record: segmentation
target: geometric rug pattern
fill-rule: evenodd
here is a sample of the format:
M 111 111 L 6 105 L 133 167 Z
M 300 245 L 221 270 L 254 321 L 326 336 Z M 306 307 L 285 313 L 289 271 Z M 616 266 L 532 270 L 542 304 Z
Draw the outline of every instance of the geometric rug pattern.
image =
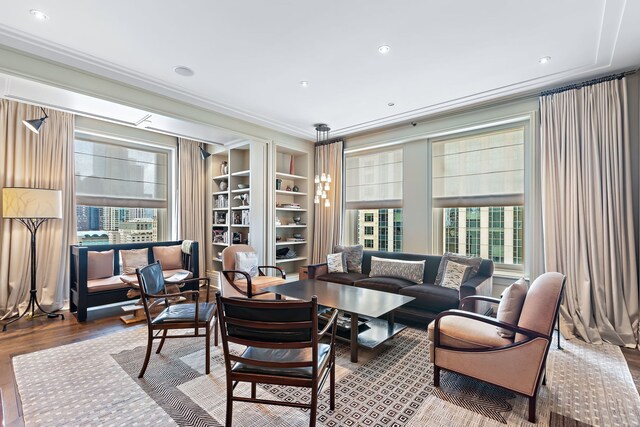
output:
M 13 362 L 26 425 L 83 425 L 146 425 L 221 426 L 225 420 L 226 385 L 221 347 L 212 347 L 211 374 L 204 375 L 204 339 L 167 340 L 161 355 L 153 354 L 143 380 L 137 378 L 146 347 L 146 327 L 136 327 L 98 338 L 14 357 Z M 348 345 L 339 342 L 337 349 L 336 410 L 331 412 L 328 407 L 328 391 L 326 385 L 319 398 L 318 424 L 325 426 L 529 426 L 527 399 L 505 390 L 446 371 L 441 372 L 441 388 L 433 388 L 433 370 L 428 358 L 427 334 L 424 329 L 409 328 L 374 352 L 361 350 L 359 364 L 350 363 Z M 640 416 L 640 400 L 620 349 L 611 345 L 590 345 L 577 340 L 563 341 L 564 350 L 551 349 L 548 357 L 547 384 L 538 391 L 538 425 L 611 426 L 637 425 Z M 308 426 L 309 414 L 306 410 L 238 402 L 234 404 L 234 426 Z M 287 400 L 308 401 L 311 395 L 304 388 L 258 385 L 258 396 Z M 235 393 L 249 395 L 249 385 L 239 384 Z

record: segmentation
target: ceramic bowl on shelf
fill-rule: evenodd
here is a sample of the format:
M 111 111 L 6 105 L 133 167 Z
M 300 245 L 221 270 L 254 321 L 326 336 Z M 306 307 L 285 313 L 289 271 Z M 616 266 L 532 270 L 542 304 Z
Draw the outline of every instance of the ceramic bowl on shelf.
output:
M 295 238 L 300 239 L 303 237 L 302 234 L 303 233 L 294 233 L 291 235 Z
M 237 183 L 237 187 L 240 189 L 244 189 L 248 187 L 248 185 L 239 183 L 238 185 Z

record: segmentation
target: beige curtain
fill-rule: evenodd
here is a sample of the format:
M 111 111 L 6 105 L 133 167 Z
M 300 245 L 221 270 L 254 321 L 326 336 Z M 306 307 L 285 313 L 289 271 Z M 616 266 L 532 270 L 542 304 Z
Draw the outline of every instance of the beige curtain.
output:
M 588 342 L 598 343 L 603 341 L 635 348 L 638 337 L 638 284 L 633 224 L 626 80 L 613 80 L 541 97 L 541 138 L 542 188 L 545 263 L 546 271 L 558 271 L 567 275 L 565 298 L 561 309 L 563 334 L 568 337 L 577 336 Z
M 200 275 L 204 277 L 206 269 L 205 261 L 209 247 L 206 240 L 206 160 L 201 159 L 200 148 L 201 143 L 179 137 L 178 143 L 179 171 L 178 170 L 179 195 L 178 199 L 179 239 L 199 241 L 199 255 Z
M 28 120 L 42 117 L 41 108 L 6 100 L 0 100 L 0 187 L 25 187 L 55 189 L 62 190 L 63 218 L 46 221 L 37 232 L 37 279 L 38 299 L 45 309 L 53 310 L 61 308 L 68 296 L 69 246 L 77 241 L 75 205 L 74 157 L 73 143 L 74 139 L 74 115 L 52 110 L 46 110 L 49 117 L 38 134 L 31 132 L 22 124 L 22 120 Z M 26 227 L 14 220 L 2 219 L 0 223 L 0 312 L 5 318 L 15 314 L 18 306 L 28 298 L 30 285 L 30 235 Z
M 314 226 L 312 256 L 312 263 L 326 262 L 326 255 L 333 252 L 333 247 L 341 242 L 343 226 L 343 164 L 344 160 L 343 141 L 339 141 L 327 144 L 320 143 L 315 148 L 315 174 L 320 176 L 323 172 L 330 174 L 332 179 L 330 191 L 326 194 L 331 206 L 326 207 L 322 198 L 319 204 L 314 204 Z

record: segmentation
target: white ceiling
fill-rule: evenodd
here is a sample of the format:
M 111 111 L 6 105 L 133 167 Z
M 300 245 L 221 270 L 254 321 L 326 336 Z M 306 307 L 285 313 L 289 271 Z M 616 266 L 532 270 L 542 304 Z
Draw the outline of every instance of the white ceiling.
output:
M 314 139 L 313 123 L 328 122 L 334 136 L 357 132 L 492 98 L 550 87 L 640 66 L 640 0 L 539 0 L 535 1 L 491 0 L 426 1 L 338 0 L 312 1 L 290 0 L 181 1 L 169 0 L 75 0 L 57 1 L 35 0 L 3 0 L 0 9 L 0 43 L 229 115 L 301 137 Z M 194 77 L 180 77 L 172 71 L 179 64 L 195 69 Z M 33 7 L 47 13 L 51 19 L 40 23 L 29 12 Z M 376 48 L 383 44 L 391 45 L 391 52 L 383 57 Z M 553 59 L 543 66 L 537 60 L 546 55 Z M 300 87 L 300 80 L 310 81 L 309 88 Z

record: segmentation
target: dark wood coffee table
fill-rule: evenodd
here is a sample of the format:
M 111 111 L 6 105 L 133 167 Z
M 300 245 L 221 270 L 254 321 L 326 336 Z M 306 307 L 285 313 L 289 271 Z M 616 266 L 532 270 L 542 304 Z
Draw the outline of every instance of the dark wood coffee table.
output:
M 281 295 L 298 299 L 309 300 L 315 295 L 319 304 L 325 306 L 338 309 L 350 315 L 350 337 L 351 361 L 355 363 L 358 359 L 358 346 L 373 349 L 404 330 L 407 326 L 394 323 L 393 310 L 413 300 L 412 297 L 312 279 L 307 279 L 264 288 L 264 290 L 275 293 L 277 297 Z M 359 315 L 366 316 L 366 326 L 363 331 L 359 331 Z M 385 314 L 389 315 L 387 320 L 378 319 L 376 318 Z

